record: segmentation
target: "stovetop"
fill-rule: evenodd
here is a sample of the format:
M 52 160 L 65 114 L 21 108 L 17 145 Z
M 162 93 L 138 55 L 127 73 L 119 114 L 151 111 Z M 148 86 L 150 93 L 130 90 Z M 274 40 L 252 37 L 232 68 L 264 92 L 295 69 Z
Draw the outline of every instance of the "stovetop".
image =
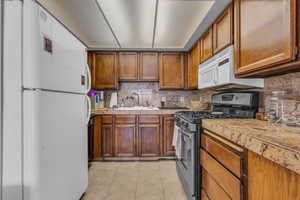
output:
M 201 123 L 201 119 L 219 119 L 236 118 L 243 118 L 240 116 L 235 115 L 231 114 L 219 113 L 200 111 L 181 111 L 176 113 L 176 117 L 178 117 L 187 121 L 194 124 L 199 124 Z

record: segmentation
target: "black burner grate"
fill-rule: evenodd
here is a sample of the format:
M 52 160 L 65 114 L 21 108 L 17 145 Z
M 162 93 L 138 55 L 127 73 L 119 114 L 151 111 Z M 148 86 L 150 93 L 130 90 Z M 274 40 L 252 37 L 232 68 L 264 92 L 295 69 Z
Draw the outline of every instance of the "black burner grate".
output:
M 178 117 L 186 120 L 190 122 L 191 123 L 197 124 L 201 123 L 201 119 L 219 119 L 236 118 L 241 118 L 241 116 L 237 116 L 229 114 L 216 114 L 209 112 L 197 111 L 199 112 L 191 111 L 180 111 L 182 112 L 177 112 L 176 115 Z

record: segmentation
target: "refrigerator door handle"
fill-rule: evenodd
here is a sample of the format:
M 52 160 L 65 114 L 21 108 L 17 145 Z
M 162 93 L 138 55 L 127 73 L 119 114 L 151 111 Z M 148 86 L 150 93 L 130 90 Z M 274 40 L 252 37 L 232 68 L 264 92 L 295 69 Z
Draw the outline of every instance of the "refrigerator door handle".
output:
M 90 119 L 91 113 L 91 101 L 89 97 L 90 96 L 86 96 L 87 104 L 87 115 L 86 124 L 88 124 Z
M 86 64 L 87 76 L 88 81 L 87 90 L 87 94 L 91 89 L 91 75 L 90 68 L 88 64 Z

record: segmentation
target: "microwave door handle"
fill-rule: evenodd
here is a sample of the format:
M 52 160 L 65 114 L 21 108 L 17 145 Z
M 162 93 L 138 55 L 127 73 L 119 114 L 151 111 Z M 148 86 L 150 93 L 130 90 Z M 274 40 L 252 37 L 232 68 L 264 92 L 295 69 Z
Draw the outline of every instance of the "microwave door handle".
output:
M 214 84 L 217 84 L 216 75 L 216 69 L 218 68 L 214 68 L 213 73 L 213 80 Z
M 219 79 L 219 78 L 218 65 L 215 69 L 216 76 L 215 79 L 215 84 L 217 84 Z

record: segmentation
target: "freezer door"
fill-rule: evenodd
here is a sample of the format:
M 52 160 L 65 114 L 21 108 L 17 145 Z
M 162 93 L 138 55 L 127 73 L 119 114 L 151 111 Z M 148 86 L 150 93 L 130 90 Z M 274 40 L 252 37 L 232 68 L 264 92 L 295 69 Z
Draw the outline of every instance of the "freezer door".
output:
M 87 126 L 86 124 L 88 111 L 87 109 L 88 103 L 85 95 L 80 95 L 50 92 L 34 91 L 24 91 L 24 179 L 24 200 L 78 200 L 86 190 L 88 183 L 88 161 L 87 138 Z
M 62 91 L 78 93 L 87 93 L 90 87 L 90 82 L 89 69 L 87 65 L 87 55 L 85 46 L 76 38 L 62 25 L 45 10 L 32 0 L 26 0 L 24 3 L 24 37 L 23 41 L 24 55 L 24 59 L 23 84 L 25 88 L 37 88 L 58 91 Z

